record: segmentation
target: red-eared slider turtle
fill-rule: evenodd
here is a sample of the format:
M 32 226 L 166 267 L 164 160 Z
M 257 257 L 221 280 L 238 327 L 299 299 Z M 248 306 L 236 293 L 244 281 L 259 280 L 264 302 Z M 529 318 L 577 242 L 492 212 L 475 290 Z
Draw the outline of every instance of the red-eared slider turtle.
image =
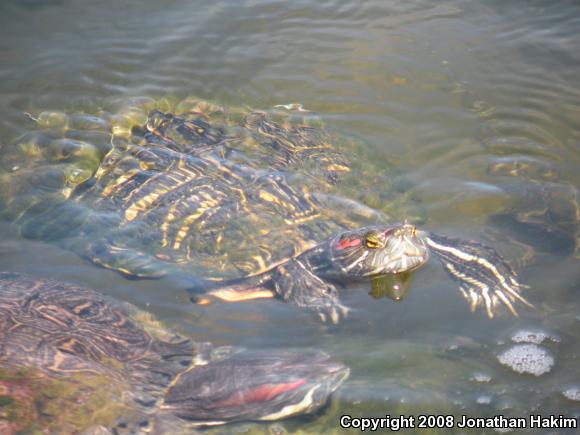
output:
M 235 351 L 195 342 L 171 333 L 145 313 L 86 288 L 50 280 L 38 279 L 15 273 L 1 272 L 0 280 L 0 432 L 4 434 L 21 433 L 77 433 L 89 426 L 114 427 L 114 433 L 179 433 L 189 427 L 213 425 L 242 420 L 275 420 L 319 409 L 348 375 L 349 371 L 344 365 L 331 361 L 325 353 L 318 351 Z
M 415 270 L 426 262 L 431 252 L 436 255 L 452 278 L 456 280 L 472 308 L 482 305 L 491 318 L 497 304 L 503 304 L 515 315 L 514 302 L 527 303 L 520 294 L 521 287 L 509 265 L 491 248 L 473 242 L 449 238 L 418 230 L 410 224 L 383 224 L 371 208 L 336 194 L 335 185 L 350 174 L 348 159 L 331 145 L 330 136 L 307 112 L 291 110 L 283 117 L 281 108 L 268 112 L 230 113 L 221 108 L 198 102 L 179 115 L 152 110 L 142 125 L 134 125 L 128 140 L 115 140 L 90 177 L 84 170 L 81 177 L 60 176 L 60 200 L 55 202 L 54 193 L 47 199 L 26 201 L 27 195 L 13 195 L 6 208 L 21 209 L 16 218 L 24 236 L 57 240 L 102 266 L 136 277 L 186 276 L 194 287 L 210 290 L 212 296 L 225 300 L 239 300 L 275 296 L 300 306 L 309 308 L 336 322 L 347 310 L 339 302 L 335 284 L 343 284 L 352 279 L 372 278 L 374 286 L 381 287 L 381 277 Z M 69 140 L 51 142 L 53 148 L 62 145 L 63 162 L 79 167 L 87 144 Z M 23 178 L 38 179 L 44 173 L 33 167 L 30 172 L 20 171 Z

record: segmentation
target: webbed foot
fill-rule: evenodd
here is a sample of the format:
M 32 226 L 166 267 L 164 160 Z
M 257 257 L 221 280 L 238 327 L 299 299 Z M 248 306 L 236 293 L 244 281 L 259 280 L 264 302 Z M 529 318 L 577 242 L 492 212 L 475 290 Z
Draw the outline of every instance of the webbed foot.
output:
M 349 308 L 340 303 L 336 287 L 324 281 L 317 276 L 303 263 L 296 259 L 294 259 L 277 268 L 273 280 L 276 294 L 282 299 L 300 307 L 304 307 L 313 310 L 323 322 L 329 321 L 337 325 L 341 319 L 347 316 Z
M 526 286 L 518 282 L 516 274 L 506 261 L 492 248 L 476 242 L 444 237 L 429 232 L 425 237 L 425 241 L 432 251 L 436 255 L 451 278 L 458 283 L 463 296 L 468 300 L 471 310 L 475 311 L 478 306 L 483 306 L 489 318 L 494 318 L 494 309 L 499 305 L 503 304 L 514 316 L 518 316 L 514 304 L 519 302 L 529 307 L 534 307 L 520 293 Z

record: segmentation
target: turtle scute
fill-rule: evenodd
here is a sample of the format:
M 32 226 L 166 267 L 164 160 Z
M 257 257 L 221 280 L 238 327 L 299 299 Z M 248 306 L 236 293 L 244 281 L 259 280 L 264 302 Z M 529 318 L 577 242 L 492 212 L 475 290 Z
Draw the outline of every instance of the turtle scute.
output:
M 162 327 L 160 323 L 130 305 L 120 303 L 87 288 L 55 281 L 38 279 L 15 273 L 0 273 L 0 405 L 0 429 L 5 433 L 44 431 L 63 433 L 77 433 L 87 428 L 117 427 L 117 432 L 131 429 L 135 434 L 154 428 L 154 433 L 172 433 L 178 429 L 243 420 L 272 420 L 318 410 L 348 375 L 348 369 L 319 351 L 238 351 L 226 353 L 213 351 L 210 344 L 200 343 L 181 337 Z

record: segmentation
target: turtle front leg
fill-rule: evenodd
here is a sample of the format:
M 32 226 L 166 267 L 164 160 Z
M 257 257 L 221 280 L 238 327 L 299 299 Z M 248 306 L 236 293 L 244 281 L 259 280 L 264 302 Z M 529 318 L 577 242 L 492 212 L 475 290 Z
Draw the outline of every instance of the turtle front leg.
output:
M 534 306 L 519 294 L 525 286 L 518 282 L 516 274 L 506 261 L 492 248 L 476 242 L 446 237 L 427 232 L 423 238 L 431 250 L 438 258 L 451 278 L 458 283 L 463 296 L 469 301 L 472 312 L 480 305 L 484 307 L 489 318 L 493 318 L 495 307 L 499 304 L 504 304 L 514 316 L 518 315 L 513 304 L 519 302 L 530 307 Z
M 273 278 L 274 289 L 276 293 L 282 300 L 290 302 L 299 307 L 305 307 L 316 312 L 322 321 L 330 320 L 332 323 L 337 324 L 341 318 L 345 317 L 348 313 L 349 309 L 340 303 L 336 287 L 324 281 L 320 278 L 303 262 L 298 259 L 292 259 L 276 268 Z
M 258 299 L 278 297 L 299 307 L 304 307 L 315 311 L 323 322 L 329 320 L 336 325 L 350 310 L 339 302 L 337 288 L 317 277 L 306 263 L 297 259 L 291 259 L 265 274 L 249 278 L 238 283 L 232 283 L 210 290 L 202 296 L 192 298 L 193 302 L 199 305 L 211 304 L 215 300 L 227 302 L 240 302 Z

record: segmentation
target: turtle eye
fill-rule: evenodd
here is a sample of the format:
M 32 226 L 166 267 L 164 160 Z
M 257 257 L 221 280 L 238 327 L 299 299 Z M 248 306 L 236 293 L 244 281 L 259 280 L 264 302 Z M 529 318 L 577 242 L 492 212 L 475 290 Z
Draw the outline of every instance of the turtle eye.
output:
M 374 249 L 378 248 L 381 244 L 381 241 L 378 235 L 375 231 L 371 231 L 367 233 L 366 233 L 364 237 L 364 243 L 367 248 Z

